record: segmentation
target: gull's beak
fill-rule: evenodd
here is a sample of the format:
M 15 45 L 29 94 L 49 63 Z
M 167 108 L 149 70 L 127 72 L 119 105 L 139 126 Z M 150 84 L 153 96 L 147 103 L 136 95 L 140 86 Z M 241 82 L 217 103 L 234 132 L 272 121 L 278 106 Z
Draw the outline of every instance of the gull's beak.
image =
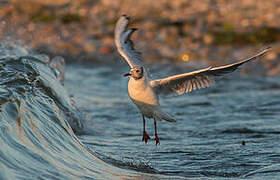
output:
M 131 73 L 129 72 L 123 75 L 126 77 L 127 76 L 131 76 Z

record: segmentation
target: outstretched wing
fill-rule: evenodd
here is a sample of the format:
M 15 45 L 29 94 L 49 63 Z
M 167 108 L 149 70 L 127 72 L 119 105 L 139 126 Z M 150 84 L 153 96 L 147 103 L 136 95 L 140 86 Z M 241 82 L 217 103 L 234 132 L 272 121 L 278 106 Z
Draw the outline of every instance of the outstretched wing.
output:
M 187 73 L 171 76 L 163 79 L 159 79 L 150 81 L 151 86 L 157 94 L 163 94 L 168 95 L 166 94 L 176 93 L 180 95 L 189 92 L 202 88 L 204 88 L 208 87 L 214 83 L 216 75 L 217 76 L 221 76 L 228 73 L 235 71 L 239 66 L 252 60 L 254 60 L 258 58 L 267 52 L 271 48 L 266 48 L 266 49 L 259 53 L 249 58 L 236 63 L 231 64 L 223 66 L 212 68 L 214 67 L 210 67 L 203 69 Z
M 142 61 L 141 54 L 134 49 L 134 47 L 133 43 L 130 38 L 133 32 L 137 30 L 136 28 L 127 29 L 127 27 L 129 23 L 130 18 L 128 16 L 124 15 L 122 16 L 121 16 L 117 22 L 115 29 L 115 43 L 118 51 L 122 57 L 126 60 L 130 67 L 131 68 L 135 67 L 136 66 L 142 66 Z

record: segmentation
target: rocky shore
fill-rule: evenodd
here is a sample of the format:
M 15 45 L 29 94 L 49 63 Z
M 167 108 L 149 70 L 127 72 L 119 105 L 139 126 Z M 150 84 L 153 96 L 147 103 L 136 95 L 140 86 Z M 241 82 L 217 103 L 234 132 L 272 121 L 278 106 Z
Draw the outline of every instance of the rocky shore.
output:
M 213 65 L 229 63 L 237 59 L 248 57 L 268 46 L 272 46 L 273 50 L 265 56 L 263 60 L 255 63 L 261 64 L 263 74 L 274 76 L 280 74 L 280 20 L 280 0 L 274 0 L 265 1 L 259 0 L 238 0 L 234 1 L 218 0 L 206 0 L 200 1 L 190 0 L 186 1 L 176 0 L 171 1 L 167 0 L 154 1 L 144 0 L 140 1 L 124 0 L 102 0 L 98 1 L 86 0 L 8 0 L 0 2 L 0 34 L 1 42 L 18 44 L 26 46 L 40 53 L 46 53 L 52 56 L 62 55 L 68 61 L 90 61 L 104 63 L 109 63 L 119 58 L 114 46 L 113 35 L 115 23 L 120 15 L 127 14 L 131 16 L 133 20 L 132 26 L 139 29 L 133 37 L 137 49 L 142 52 L 146 61 L 184 61 L 192 66 L 198 64 Z

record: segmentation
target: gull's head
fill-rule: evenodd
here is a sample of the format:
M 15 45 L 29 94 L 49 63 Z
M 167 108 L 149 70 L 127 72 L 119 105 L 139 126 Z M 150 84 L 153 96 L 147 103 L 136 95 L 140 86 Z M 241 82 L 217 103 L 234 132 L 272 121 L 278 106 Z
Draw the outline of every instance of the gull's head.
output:
M 129 70 L 131 71 L 123 75 L 126 76 L 130 76 L 134 78 L 136 80 L 141 79 L 144 75 L 144 68 L 141 66 L 136 66 L 132 68 Z

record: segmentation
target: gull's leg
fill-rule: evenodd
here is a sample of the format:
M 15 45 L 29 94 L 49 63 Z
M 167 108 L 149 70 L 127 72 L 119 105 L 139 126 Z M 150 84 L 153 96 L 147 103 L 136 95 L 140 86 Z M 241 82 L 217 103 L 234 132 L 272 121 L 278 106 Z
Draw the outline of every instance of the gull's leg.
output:
M 142 141 L 145 141 L 146 144 L 150 138 L 148 134 L 146 133 L 145 128 L 145 119 L 143 115 L 142 114 L 143 120 L 143 136 Z
M 157 134 L 156 120 L 154 117 L 154 123 L 155 133 L 155 137 L 156 145 L 160 144 L 159 138 Z

